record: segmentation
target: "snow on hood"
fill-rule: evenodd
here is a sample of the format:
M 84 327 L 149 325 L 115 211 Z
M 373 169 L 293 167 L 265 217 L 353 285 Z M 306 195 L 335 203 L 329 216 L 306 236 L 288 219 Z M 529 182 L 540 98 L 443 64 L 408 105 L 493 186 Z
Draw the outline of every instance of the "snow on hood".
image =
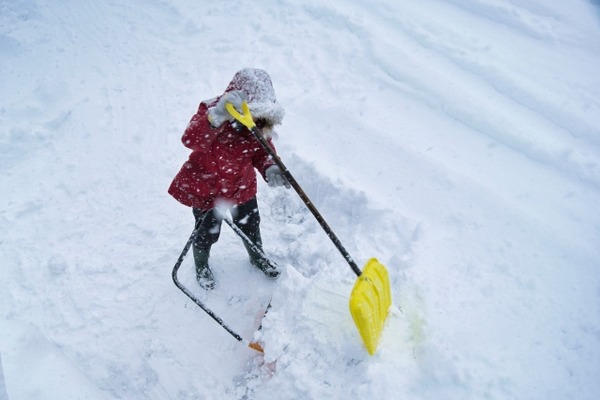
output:
M 264 118 L 273 125 L 281 124 L 285 112 L 283 108 L 277 101 L 271 79 L 267 72 L 261 69 L 249 68 L 244 68 L 236 73 L 225 91 L 240 90 L 247 94 L 248 98 L 248 105 L 253 116 L 257 118 Z

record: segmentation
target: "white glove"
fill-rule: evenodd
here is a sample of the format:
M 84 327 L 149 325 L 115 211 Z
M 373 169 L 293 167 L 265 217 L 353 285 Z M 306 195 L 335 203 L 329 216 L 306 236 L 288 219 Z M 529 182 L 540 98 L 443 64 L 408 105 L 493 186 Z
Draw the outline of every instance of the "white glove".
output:
M 227 103 L 232 103 L 235 108 L 240 112 L 242 112 L 242 103 L 247 100 L 247 96 L 245 92 L 238 90 L 234 90 L 224 94 L 219 100 L 216 105 L 208 110 L 208 118 L 211 124 L 215 127 L 220 127 L 226 120 L 233 121 L 233 118 L 225 107 Z
M 285 186 L 288 190 L 291 186 L 283 173 L 277 165 L 269 166 L 265 172 L 267 180 L 268 185 L 271 187 L 276 187 Z

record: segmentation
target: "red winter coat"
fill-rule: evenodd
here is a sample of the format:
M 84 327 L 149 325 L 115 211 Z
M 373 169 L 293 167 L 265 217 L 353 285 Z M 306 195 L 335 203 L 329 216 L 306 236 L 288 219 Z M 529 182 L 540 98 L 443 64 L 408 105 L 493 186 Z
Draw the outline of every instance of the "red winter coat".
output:
M 255 168 L 265 177 L 265 170 L 274 163 L 249 130 L 244 128 L 239 132 L 228 122 L 223 123 L 219 128 L 213 128 L 208 120 L 207 115 L 208 108 L 214 106 L 218 99 L 201 102 L 197 113 L 192 118 L 182 138 L 182 143 L 193 151 L 171 184 L 168 191 L 176 200 L 187 206 L 207 210 L 214 208 L 217 201 L 224 200 L 237 204 L 244 203 L 256 196 L 257 184 Z M 270 139 L 269 144 L 273 145 Z

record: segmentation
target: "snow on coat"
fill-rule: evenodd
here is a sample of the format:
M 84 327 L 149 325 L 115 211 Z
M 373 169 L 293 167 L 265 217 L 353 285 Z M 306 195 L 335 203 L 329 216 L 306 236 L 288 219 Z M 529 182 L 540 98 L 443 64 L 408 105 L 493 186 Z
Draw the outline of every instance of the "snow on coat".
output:
M 170 185 L 168 192 L 177 200 L 184 205 L 205 210 L 212 209 L 220 200 L 240 205 L 256 196 L 257 186 L 255 168 L 265 178 L 265 170 L 274 163 L 248 129 L 236 127 L 235 123 L 227 122 L 215 129 L 208 120 L 208 109 L 216 105 L 220 97 L 200 102 L 199 110 L 192 118 L 182 137 L 182 143 L 193 151 Z M 267 73 L 261 70 L 251 69 L 238 71 L 224 93 L 234 90 L 242 90 L 248 95 L 249 105 L 255 118 L 264 118 L 274 125 L 280 123 L 283 116 L 283 108 L 277 103 L 271 81 Z M 274 148 L 270 138 L 268 143 Z

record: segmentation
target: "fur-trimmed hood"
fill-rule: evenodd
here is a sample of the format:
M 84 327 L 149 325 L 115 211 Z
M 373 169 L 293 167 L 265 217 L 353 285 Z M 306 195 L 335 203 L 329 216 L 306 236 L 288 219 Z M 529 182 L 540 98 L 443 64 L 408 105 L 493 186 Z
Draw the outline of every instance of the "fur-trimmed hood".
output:
M 261 69 L 249 68 L 244 68 L 236 73 L 227 88 L 225 92 L 229 92 L 235 90 L 243 91 L 248 97 L 248 103 L 250 111 L 255 118 L 263 118 L 270 122 L 271 126 L 281 124 L 285 113 L 284 109 L 277 101 L 271 79 L 267 72 Z

